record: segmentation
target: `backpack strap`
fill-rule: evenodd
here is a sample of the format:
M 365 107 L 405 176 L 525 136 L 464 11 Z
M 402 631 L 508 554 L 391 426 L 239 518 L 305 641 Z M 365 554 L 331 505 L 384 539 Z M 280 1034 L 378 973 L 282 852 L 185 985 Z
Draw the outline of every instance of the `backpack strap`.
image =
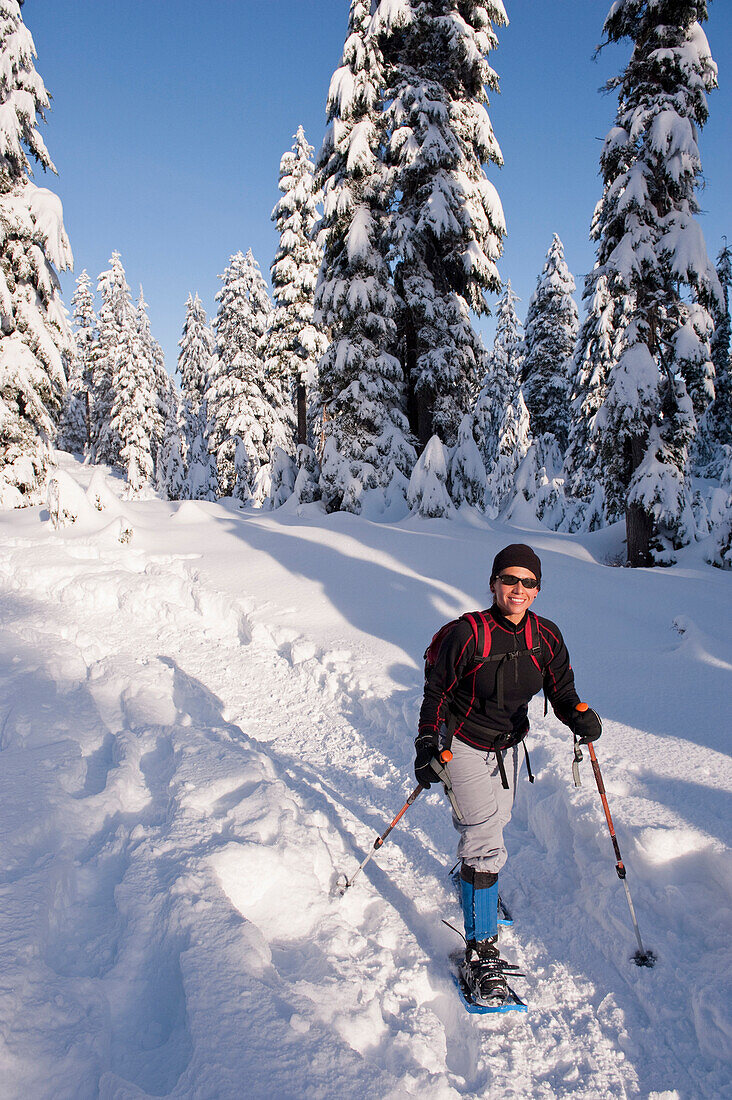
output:
M 481 612 L 465 613 L 461 618 L 467 621 L 470 625 L 472 630 L 475 643 L 475 652 L 474 663 L 481 664 L 488 660 L 492 642 L 492 637 L 490 629 L 487 625 L 485 617 Z
M 534 613 L 529 611 L 527 615 L 527 619 L 524 631 L 527 648 L 534 663 L 543 676 L 546 668 L 542 665 L 542 655 L 541 636 L 537 617 Z M 544 687 L 544 717 L 548 712 L 548 696 Z M 533 631 L 532 628 L 532 618 L 533 620 Z M 527 767 L 530 767 L 527 761 Z M 536 641 L 533 640 L 535 636 Z

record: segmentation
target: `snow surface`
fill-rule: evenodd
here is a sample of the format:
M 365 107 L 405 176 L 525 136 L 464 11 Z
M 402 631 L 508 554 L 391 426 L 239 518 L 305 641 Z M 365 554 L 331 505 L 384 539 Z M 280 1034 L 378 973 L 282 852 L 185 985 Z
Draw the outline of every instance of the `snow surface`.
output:
M 732 666 L 732 576 L 703 564 L 703 545 L 681 552 L 675 568 L 632 571 L 608 566 L 622 551 L 617 527 L 580 537 L 502 527 L 463 509 L 458 519 L 380 524 L 342 512 L 326 517 L 318 505 L 267 514 L 234 502 L 118 501 L 124 483 L 100 471 L 75 524 L 55 529 L 44 507 L 0 513 L 0 1090 L 6 1098 L 262 1098 L 651 1097 L 678 1100 L 732 1096 L 732 1049 L 729 689 Z M 545 583 L 536 608 L 562 625 L 581 693 L 604 717 L 604 733 L 597 749 L 644 942 L 659 954 L 655 970 L 638 969 L 630 961 L 635 943 L 598 796 L 585 762 L 581 789 L 572 787 L 569 734 L 534 701 L 530 744 L 537 783 L 521 782 L 500 887 L 518 922 L 501 936 L 505 954 L 527 967 L 528 1015 L 470 1017 L 461 1007 L 445 960 L 458 939 L 440 920 L 460 921 L 447 876 L 456 844 L 444 798 L 434 789 L 420 797 L 345 898 L 337 896 L 337 877 L 353 872 L 412 788 L 411 751 L 421 693 L 421 655 L 435 628 L 456 613 L 488 603 L 487 574 L 496 549 L 518 537 L 530 540 L 543 559 Z M 60 453 L 59 498 L 70 476 L 86 490 L 93 471 Z

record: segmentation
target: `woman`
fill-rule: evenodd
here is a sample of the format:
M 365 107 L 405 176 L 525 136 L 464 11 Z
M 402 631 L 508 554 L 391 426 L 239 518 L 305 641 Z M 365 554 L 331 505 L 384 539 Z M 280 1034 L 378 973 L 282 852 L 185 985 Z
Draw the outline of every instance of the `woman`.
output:
M 461 618 L 444 637 L 433 665 L 427 671 L 415 751 L 415 777 L 425 787 L 439 780 L 431 763 L 447 743 L 454 753 L 447 769 L 462 822 L 453 811 L 453 822 L 459 833 L 460 883 L 467 951 L 460 971 L 473 1001 L 484 1006 L 499 1006 L 510 997 L 497 946 L 498 874 L 507 859 L 502 833 L 511 816 L 520 761 L 518 747 L 528 731 L 528 701 L 543 688 L 556 716 L 572 730 L 578 743 L 585 744 L 600 737 L 601 723 L 596 713 L 580 704 L 566 647 L 556 624 L 530 611 L 541 585 L 541 561 L 526 544 L 512 544 L 497 553 L 489 581 L 494 600 L 489 610 Z

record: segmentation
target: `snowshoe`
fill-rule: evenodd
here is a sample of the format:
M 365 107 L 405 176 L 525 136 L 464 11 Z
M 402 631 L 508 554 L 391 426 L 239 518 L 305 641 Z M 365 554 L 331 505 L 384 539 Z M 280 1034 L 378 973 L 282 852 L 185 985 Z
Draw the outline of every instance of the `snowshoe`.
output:
M 527 1011 L 528 1007 L 508 984 L 506 975 L 523 976 L 519 967 L 502 959 L 493 939 L 480 942 L 468 941 L 464 955 L 452 957 L 457 969 L 455 980 L 466 1008 L 470 1013 L 502 1013 L 510 1011 Z

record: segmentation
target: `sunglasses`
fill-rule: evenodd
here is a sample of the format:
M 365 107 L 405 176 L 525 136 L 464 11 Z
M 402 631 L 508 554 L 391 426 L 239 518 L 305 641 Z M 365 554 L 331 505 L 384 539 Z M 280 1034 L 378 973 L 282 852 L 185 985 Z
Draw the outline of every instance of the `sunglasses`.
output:
M 509 574 L 500 574 L 497 579 L 504 585 L 512 587 L 520 583 L 526 590 L 532 590 L 539 587 L 539 581 L 533 578 L 522 578 Z

